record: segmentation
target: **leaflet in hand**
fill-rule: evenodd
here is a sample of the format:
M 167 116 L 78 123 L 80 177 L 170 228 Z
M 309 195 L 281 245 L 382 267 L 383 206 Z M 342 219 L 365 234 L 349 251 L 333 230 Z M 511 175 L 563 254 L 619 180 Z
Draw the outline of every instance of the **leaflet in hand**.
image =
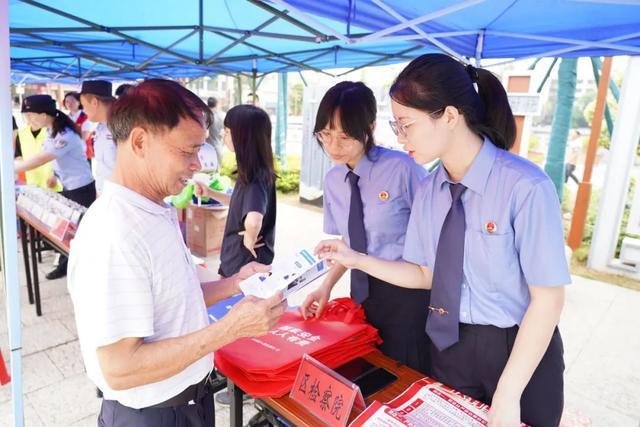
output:
M 295 292 L 303 288 L 316 279 L 327 272 L 330 268 L 326 261 L 317 258 L 309 251 L 305 250 L 301 250 L 290 257 L 281 260 L 274 263 L 270 272 L 257 274 L 241 282 L 240 287 L 242 291 L 245 295 L 252 295 L 261 298 L 266 298 L 270 297 L 279 291 L 283 291 L 283 298 L 286 298 Z

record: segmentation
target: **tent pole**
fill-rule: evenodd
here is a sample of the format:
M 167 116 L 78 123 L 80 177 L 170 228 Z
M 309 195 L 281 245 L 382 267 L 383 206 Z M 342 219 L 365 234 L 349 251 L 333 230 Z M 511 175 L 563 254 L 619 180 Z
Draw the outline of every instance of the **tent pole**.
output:
M 254 60 L 254 63 L 252 71 L 252 81 L 251 79 L 252 87 L 252 104 L 255 105 L 257 104 L 256 99 L 257 93 L 257 72 L 256 63 Z
M 199 63 L 202 64 L 204 59 L 204 40 L 203 17 L 203 0 L 199 0 L 199 30 L 198 28 L 199 34 Z
M 4 267 L 2 271 L 4 283 L 6 290 L 6 309 L 9 334 L 9 343 L 11 366 L 11 381 L 12 409 L 14 426 L 22 427 L 24 423 L 21 355 L 22 345 L 21 340 L 20 305 L 18 275 L 17 229 L 13 157 L 13 146 L 8 143 L 1 143 L 0 148 L 0 192 L 2 220 L 2 258 L 4 262 Z M 0 0 L 0 59 L 0 81 L 4 82 L 0 87 L 0 141 L 10 141 L 12 133 L 11 124 L 10 61 L 9 28 L 9 11 L 8 0 Z
M 609 108 L 608 104 L 605 98 L 605 111 L 604 113 L 609 137 L 610 139 L 613 131 L 613 120 Z M 591 60 L 592 68 L 596 85 L 599 85 L 599 82 L 601 70 L 600 69 L 601 65 L 599 62 L 599 58 L 592 57 Z M 615 86 L 615 83 L 611 81 L 610 83 L 613 83 Z
M 557 62 L 558 58 L 554 58 L 545 75 L 537 90 L 537 94 L 541 92 L 549 77 L 554 67 Z
M 288 84 L 288 74 L 284 72 L 282 73 L 278 73 L 278 90 L 277 113 L 276 120 L 275 143 L 275 149 L 276 155 L 282 169 L 286 168 L 286 150 L 287 128 L 287 119 L 288 113 L 287 102 L 288 92 L 287 88 Z
M 565 172 L 565 160 L 566 146 L 571 123 L 571 116 L 573 104 L 575 96 L 577 73 L 577 58 L 563 58 L 560 63 L 558 74 L 558 89 L 556 103 L 547 155 L 544 169 L 554 183 L 559 199 L 562 201 Z
M 621 90 L 619 106 L 614 127 L 608 159 L 604 183 L 601 193 L 596 220 L 593 230 L 587 266 L 593 269 L 607 271 L 615 258 L 617 243 L 621 232 L 626 233 L 627 230 L 621 230 L 621 223 L 624 213 L 626 200 L 628 196 L 630 182 L 640 134 L 640 100 L 637 95 L 640 90 L 640 57 L 632 56 L 628 61 Z M 606 80 L 603 75 L 602 80 Z M 616 261 L 617 266 L 620 261 Z
M 612 57 L 607 57 L 604 61 L 598 86 L 598 92 L 596 101 L 595 110 L 591 125 L 591 130 L 585 163 L 585 167 L 582 180 L 579 185 L 568 238 L 567 243 L 574 251 L 578 248 L 582 242 L 592 186 L 591 182 L 591 178 L 604 112 L 610 77 L 612 62 Z

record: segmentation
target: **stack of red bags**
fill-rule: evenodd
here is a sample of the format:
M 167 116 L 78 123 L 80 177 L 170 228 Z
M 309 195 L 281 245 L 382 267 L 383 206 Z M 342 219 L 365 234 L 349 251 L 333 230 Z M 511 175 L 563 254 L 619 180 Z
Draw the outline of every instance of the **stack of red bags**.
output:
M 263 337 L 239 339 L 215 352 L 215 367 L 229 378 L 246 393 L 256 397 L 279 397 L 285 395 L 291 388 L 296 376 L 302 356 L 306 353 L 330 368 L 335 368 L 374 350 L 376 344 L 382 343 L 376 329 L 366 323 L 363 309 L 350 298 L 340 298 L 328 302 L 320 318 L 305 321 L 299 312 L 285 312 L 275 328 Z

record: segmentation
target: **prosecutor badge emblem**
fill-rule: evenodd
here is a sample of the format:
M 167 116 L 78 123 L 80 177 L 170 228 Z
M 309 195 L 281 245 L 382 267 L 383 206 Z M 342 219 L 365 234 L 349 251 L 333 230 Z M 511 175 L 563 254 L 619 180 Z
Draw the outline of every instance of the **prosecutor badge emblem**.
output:
M 492 234 L 496 232 L 497 230 L 497 226 L 495 222 L 493 221 L 488 221 L 485 225 L 485 231 L 490 234 Z
M 386 191 L 381 191 L 378 196 L 381 201 L 387 201 L 389 198 L 389 193 Z

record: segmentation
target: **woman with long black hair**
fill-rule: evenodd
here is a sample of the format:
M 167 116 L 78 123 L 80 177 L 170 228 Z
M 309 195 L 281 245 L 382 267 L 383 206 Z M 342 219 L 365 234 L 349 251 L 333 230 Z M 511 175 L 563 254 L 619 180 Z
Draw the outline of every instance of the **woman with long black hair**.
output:
M 361 82 L 343 81 L 328 90 L 319 104 L 314 131 L 319 144 L 336 165 L 325 176 L 323 197 L 324 213 L 324 231 L 329 234 L 342 236 L 352 249 L 391 261 L 401 260 L 411 208 L 419 182 L 428 173 L 405 153 L 376 145 L 373 134 L 376 126 L 377 102 L 371 89 Z M 352 298 L 363 307 L 368 322 L 377 328 L 383 341 L 379 349 L 389 357 L 427 374 L 429 367 L 429 343 L 424 330 L 429 294 L 427 290 L 402 288 L 354 269 L 351 273 L 350 288 Z M 319 316 L 330 296 L 333 287 L 346 271 L 342 265 L 335 265 L 325 278 L 322 285 L 308 296 L 300 308 L 305 317 Z

